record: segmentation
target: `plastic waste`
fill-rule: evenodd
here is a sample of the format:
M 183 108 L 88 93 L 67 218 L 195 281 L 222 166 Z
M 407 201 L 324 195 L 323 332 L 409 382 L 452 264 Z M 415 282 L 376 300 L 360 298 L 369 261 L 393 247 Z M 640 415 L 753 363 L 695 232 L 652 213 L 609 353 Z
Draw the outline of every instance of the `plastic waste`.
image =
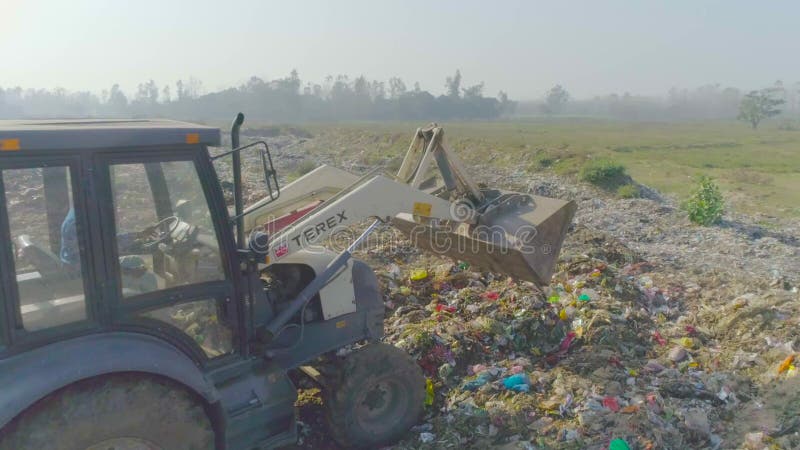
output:
M 426 392 L 425 405 L 428 406 L 432 406 L 435 398 L 433 382 L 430 378 L 426 378 Z
M 564 401 L 560 406 L 559 404 L 559 413 L 562 417 L 566 415 L 569 411 L 569 409 L 572 405 L 573 401 L 574 398 L 573 398 L 572 394 L 567 394 L 567 395 Z
M 456 312 L 457 308 L 456 307 L 443 304 L 437 304 L 435 308 L 436 312 L 440 312 L 444 311 L 445 312 L 452 313 Z
M 573 342 L 577 335 L 574 331 L 570 331 L 567 335 L 561 342 L 558 349 L 548 353 L 545 359 L 548 364 L 553 365 L 557 364 L 560 359 L 567 353 L 572 342 Z
M 627 442 L 623 439 L 617 438 L 618 439 L 614 439 L 610 442 L 609 449 L 610 450 L 630 450 L 630 448 Z
M 604 407 L 614 412 L 618 412 L 620 411 L 620 407 L 616 397 L 609 396 L 605 396 L 607 397 L 604 397 L 602 403 Z
M 484 294 L 484 296 L 485 298 L 491 301 L 495 301 L 495 300 L 499 299 L 499 293 L 495 291 L 489 291 Z
M 578 299 L 583 302 L 589 302 L 591 299 L 589 295 L 584 293 L 579 296 Z
M 468 368 L 471 370 L 472 374 L 476 375 L 487 370 L 487 366 L 483 364 L 476 364 Z
M 409 277 L 411 281 L 420 281 L 425 279 L 429 276 L 427 270 L 423 269 L 416 269 L 411 272 L 410 277 Z
M 795 355 L 788 355 L 779 366 L 778 369 L 778 373 L 781 374 L 788 371 L 792 367 Z
M 668 357 L 672 361 L 677 363 L 682 361 L 688 357 L 687 353 L 685 349 L 681 347 L 677 346 L 670 350 Z
M 520 374 L 515 374 L 508 377 L 503 380 L 503 384 L 507 390 L 511 390 L 515 392 L 529 392 L 530 388 L 530 380 L 527 374 L 523 373 L 518 373 Z
M 464 384 L 463 389 L 467 391 L 476 391 L 481 387 L 487 384 L 492 378 L 491 372 L 486 371 L 479 373 L 476 379 L 469 381 Z
M 422 432 L 424 433 L 420 433 L 420 441 L 423 443 L 431 443 L 436 439 L 436 435 L 432 433 L 428 432 Z
M 399 266 L 397 264 L 391 263 L 387 270 L 387 274 L 389 275 L 391 279 L 395 280 L 399 279 L 401 274 L 401 270 Z

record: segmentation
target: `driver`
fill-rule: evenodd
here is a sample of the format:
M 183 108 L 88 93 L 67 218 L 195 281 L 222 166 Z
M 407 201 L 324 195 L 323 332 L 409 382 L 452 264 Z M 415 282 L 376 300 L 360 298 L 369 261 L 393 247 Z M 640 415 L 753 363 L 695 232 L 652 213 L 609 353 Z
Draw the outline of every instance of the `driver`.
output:
M 70 207 L 69 211 L 61 225 L 61 244 L 59 257 L 63 264 L 69 266 L 76 266 L 79 262 L 79 251 L 76 228 L 74 208 Z
M 148 272 L 145 264 L 141 257 L 132 255 L 120 257 L 120 267 L 123 280 L 123 287 L 143 293 L 157 290 L 157 280 L 154 274 Z M 60 259 L 65 266 L 75 268 L 80 264 L 79 248 L 76 229 L 76 225 L 74 208 L 72 206 L 61 225 L 61 238 Z M 117 238 L 121 251 L 135 251 L 139 243 L 138 241 L 144 233 L 134 233 L 119 234 Z
M 76 266 L 80 263 L 79 248 L 77 237 L 75 214 L 74 207 L 71 206 L 68 213 L 62 223 L 61 230 L 61 236 L 60 259 L 63 264 L 67 266 Z M 146 231 L 142 233 L 134 232 L 121 234 L 117 236 L 117 240 L 121 253 L 124 249 L 125 252 L 136 251 L 138 242 L 142 235 L 148 232 Z

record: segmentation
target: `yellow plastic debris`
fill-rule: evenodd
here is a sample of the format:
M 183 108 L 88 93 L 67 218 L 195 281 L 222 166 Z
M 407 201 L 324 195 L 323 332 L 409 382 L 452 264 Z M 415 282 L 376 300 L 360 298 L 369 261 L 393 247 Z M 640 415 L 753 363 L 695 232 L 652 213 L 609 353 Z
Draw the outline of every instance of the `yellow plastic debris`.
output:
M 681 345 L 686 348 L 691 348 L 694 346 L 694 342 L 692 338 L 688 337 L 684 337 L 680 339 L 680 345 Z
M 434 401 L 434 389 L 432 381 L 430 378 L 426 378 L 426 392 L 425 405 L 428 406 L 432 406 Z
M 428 277 L 428 273 L 427 270 L 423 269 L 416 269 L 411 272 L 410 276 L 410 280 L 413 281 L 418 281 L 426 279 Z
M 561 309 L 559 313 L 559 316 L 562 321 L 567 321 L 568 319 L 568 315 L 565 309 Z
M 785 358 L 783 362 L 779 365 L 778 369 L 778 373 L 781 374 L 787 371 L 792 367 L 794 360 L 794 355 L 789 355 L 789 356 Z

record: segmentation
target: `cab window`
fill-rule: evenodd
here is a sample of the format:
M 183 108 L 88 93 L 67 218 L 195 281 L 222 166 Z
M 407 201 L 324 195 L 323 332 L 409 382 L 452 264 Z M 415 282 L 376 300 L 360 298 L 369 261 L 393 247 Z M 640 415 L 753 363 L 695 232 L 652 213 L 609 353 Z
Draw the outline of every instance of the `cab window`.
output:
M 18 299 L 18 319 L 25 331 L 37 331 L 87 319 L 87 313 L 82 264 L 86 251 L 80 243 L 79 235 L 84 225 L 81 217 L 74 208 L 71 174 L 66 166 L 55 167 L 13 168 L 1 170 L 7 217 L 13 251 L 13 261 Z
M 217 234 L 198 173 L 192 161 L 155 162 L 112 164 L 110 170 L 119 270 L 123 297 L 130 297 L 174 287 L 225 279 Z

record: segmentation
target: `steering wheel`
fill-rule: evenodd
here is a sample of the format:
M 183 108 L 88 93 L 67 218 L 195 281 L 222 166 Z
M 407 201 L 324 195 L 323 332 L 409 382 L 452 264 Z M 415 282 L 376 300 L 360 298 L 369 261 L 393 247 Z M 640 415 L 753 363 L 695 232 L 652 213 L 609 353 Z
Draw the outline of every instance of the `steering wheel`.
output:
M 140 246 L 145 249 L 150 249 L 167 240 L 177 228 L 181 221 L 177 216 L 169 216 L 146 228 L 140 233 Z

